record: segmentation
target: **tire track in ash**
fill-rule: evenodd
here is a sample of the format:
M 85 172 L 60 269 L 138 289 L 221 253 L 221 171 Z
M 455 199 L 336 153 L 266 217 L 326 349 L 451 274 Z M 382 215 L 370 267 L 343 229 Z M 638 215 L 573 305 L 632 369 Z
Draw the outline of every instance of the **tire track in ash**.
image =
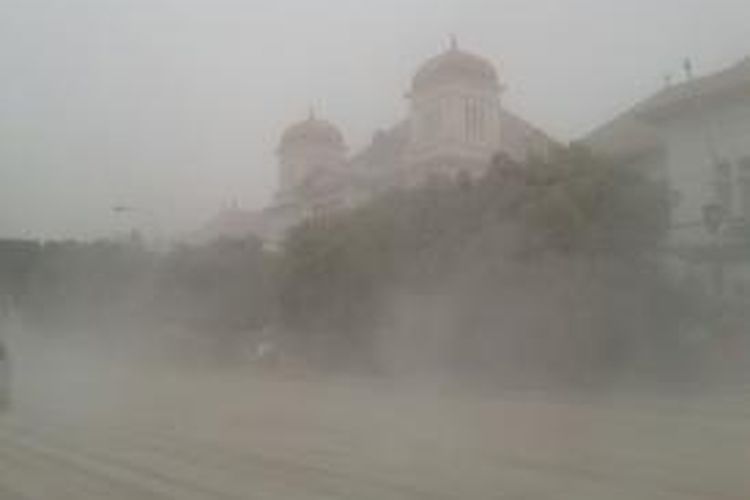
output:
M 77 464 L 66 459 L 60 459 L 49 454 L 2 437 L 0 441 L 0 483 L 4 488 L 17 493 L 23 498 L 43 500 L 83 500 L 139 498 L 145 500 L 170 500 L 170 497 L 158 496 L 137 484 L 118 481 L 109 476 L 103 475 L 89 469 L 82 468 Z
M 611 469 L 603 464 L 562 462 L 548 458 L 515 456 L 511 453 L 487 454 L 483 467 L 494 466 L 502 479 L 480 484 L 474 489 L 451 483 L 450 479 L 437 477 L 428 482 L 424 475 L 412 474 L 413 484 L 383 471 L 355 465 L 354 469 L 339 463 L 312 463 L 307 459 L 294 456 L 295 449 L 275 450 L 228 447 L 209 439 L 146 427 L 138 428 L 102 428 L 92 429 L 76 426 L 16 423 L 11 435 L 59 451 L 65 456 L 82 454 L 89 459 L 108 464 L 120 474 L 123 469 L 140 478 L 156 475 L 162 488 L 149 488 L 165 495 L 159 498 L 221 499 L 234 500 L 249 498 L 309 499 L 362 498 L 416 499 L 481 498 L 506 492 L 510 497 L 543 498 L 559 498 L 575 491 L 575 498 L 646 498 L 722 500 L 745 500 L 742 495 L 713 490 L 705 485 L 692 487 L 672 476 L 660 477 L 633 470 Z M 456 463 L 456 467 L 462 470 L 473 465 Z M 50 500 L 37 494 L 32 500 Z M 175 497 L 178 490 L 189 493 Z M 164 490 L 164 482 L 173 489 Z M 76 500 L 81 497 L 60 497 Z
M 158 500 L 241 500 L 237 497 L 208 488 L 194 481 L 182 481 L 151 469 L 113 460 L 105 455 L 93 453 L 70 444 L 63 444 L 55 440 L 40 437 L 16 430 L 10 434 L 4 428 L 0 432 L 0 484 L 5 484 L 33 499 L 46 500 L 54 499 L 75 500 L 123 499 Z
M 53 445 L 67 450 L 73 447 L 78 454 L 83 452 L 82 441 L 74 439 L 76 433 L 84 433 L 85 452 L 125 468 L 147 469 L 169 477 L 174 481 L 196 482 L 212 493 L 230 498 L 264 497 L 275 498 L 350 498 L 435 499 L 456 498 L 434 490 L 408 484 L 395 483 L 386 477 L 381 478 L 347 473 L 297 461 L 292 457 L 278 457 L 259 452 L 229 450 L 216 444 L 170 435 L 157 431 L 125 429 L 109 430 L 103 435 L 92 438 L 93 432 L 76 427 L 64 429 L 47 426 L 43 430 L 39 425 L 31 427 L 18 423 L 18 432 L 34 436 L 48 446 Z

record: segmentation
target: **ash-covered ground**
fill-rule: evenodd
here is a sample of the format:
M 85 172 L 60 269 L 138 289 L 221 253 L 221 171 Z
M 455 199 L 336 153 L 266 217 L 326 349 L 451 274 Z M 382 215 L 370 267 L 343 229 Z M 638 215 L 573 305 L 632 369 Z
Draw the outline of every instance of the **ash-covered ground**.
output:
M 253 370 L 169 366 L 151 362 L 125 363 L 123 353 L 95 357 L 80 348 L 68 353 L 57 345 L 46 351 L 37 347 L 14 373 L 15 397 L 13 409 L 0 419 L 0 498 L 10 500 L 191 499 L 487 499 L 745 499 L 750 497 L 750 401 L 740 389 L 668 397 L 631 391 L 594 396 L 523 392 L 485 392 L 442 385 L 429 379 L 405 380 L 259 373 Z

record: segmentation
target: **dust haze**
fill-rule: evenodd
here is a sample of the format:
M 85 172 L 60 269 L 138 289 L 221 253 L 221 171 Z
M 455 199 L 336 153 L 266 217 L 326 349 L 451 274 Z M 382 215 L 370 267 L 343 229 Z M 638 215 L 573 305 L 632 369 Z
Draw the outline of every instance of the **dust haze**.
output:
M 495 1 L 323 2 L 95 2 L 0 2 L 0 207 L 0 498 L 6 500 L 330 498 L 639 498 L 739 500 L 750 495 L 746 471 L 750 454 L 750 306 L 750 38 L 745 24 L 750 8 L 742 2 Z
M 568 286 L 549 287 L 551 275 L 573 281 L 581 270 L 563 270 L 554 260 L 537 271 L 541 280 L 521 293 L 509 289 L 483 316 L 501 335 L 485 336 L 469 370 L 466 357 L 455 356 L 468 341 L 465 314 L 455 302 L 471 301 L 475 313 L 479 298 L 466 296 L 466 282 L 424 294 L 395 294 L 389 298 L 387 328 L 380 327 L 375 344 L 378 373 L 343 367 L 330 356 L 345 356 L 340 350 L 322 357 L 337 367 L 321 366 L 319 358 L 307 363 L 293 359 L 270 366 L 255 358 L 257 344 L 251 334 L 227 351 L 207 332 L 179 332 L 156 325 L 133 328 L 115 324 L 95 329 L 33 331 L 17 324 L 3 329 L 13 363 L 12 410 L 2 417 L 4 455 L 13 455 L 18 446 L 43 446 L 66 459 L 79 460 L 79 453 L 115 464 L 115 472 L 83 463 L 108 481 L 121 468 L 141 470 L 123 488 L 104 487 L 106 498 L 139 498 L 141 489 L 212 499 L 265 491 L 269 498 L 348 496 L 350 491 L 368 498 L 413 498 L 422 494 L 483 498 L 500 490 L 526 494 L 574 494 L 582 498 L 600 498 L 619 491 L 647 496 L 656 491 L 682 499 L 686 490 L 697 499 L 745 492 L 746 406 L 736 386 L 717 383 L 704 359 L 685 370 L 661 355 L 661 373 L 639 358 L 605 368 L 596 348 L 571 353 L 563 323 L 573 321 Z M 35 463 L 26 464 L 36 484 L 53 484 L 59 477 L 69 485 L 80 473 L 62 466 L 40 473 Z M 629 316 L 642 314 L 644 302 L 621 304 Z M 575 301 L 592 301 L 608 291 L 594 287 Z M 17 472 L 6 484 L 26 486 L 25 475 Z M 679 382 L 663 377 L 663 371 L 683 370 Z M 168 478 L 169 489 L 151 479 L 152 472 Z M 534 340 L 502 333 L 534 331 Z M 581 373 L 606 379 L 597 383 L 580 379 Z M 539 336 L 543 331 L 554 332 L 555 339 Z M 285 350 L 301 352 L 285 340 Z M 48 498 L 44 488 L 37 498 Z
M 707 5 L 700 1 L 635 2 L 578 0 L 563 5 L 555 1 L 388 1 L 365 7 L 341 0 L 319 5 L 293 1 L 211 2 L 99 2 L 76 0 L 70 4 L 48 1 L 31 2 L 5 1 L 0 6 L 0 63 L 4 69 L 0 123 L 5 138 L 0 145 L 0 235 L 38 238 L 109 237 L 136 227 L 166 241 L 190 231 L 233 200 L 249 210 L 261 207 L 272 197 L 276 180 L 274 153 L 279 135 L 288 124 L 305 117 L 311 105 L 340 126 L 354 150 L 368 143 L 376 130 L 388 127 L 405 116 L 408 81 L 420 62 L 446 48 L 450 33 L 463 45 L 495 62 L 507 87 L 506 104 L 561 141 L 575 140 L 662 86 L 666 75 L 679 79 L 681 60 L 691 56 L 699 72 L 712 72 L 743 58 L 750 50 L 746 26 L 747 8 L 743 1 L 724 0 Z M 140 212 L 118 217 L 109 210 L 118 203 L 138 207 Z

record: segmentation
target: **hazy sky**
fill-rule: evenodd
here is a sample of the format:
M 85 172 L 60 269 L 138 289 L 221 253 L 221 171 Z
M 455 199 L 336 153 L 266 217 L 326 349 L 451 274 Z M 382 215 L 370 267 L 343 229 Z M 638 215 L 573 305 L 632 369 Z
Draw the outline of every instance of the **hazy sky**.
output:
M 683 57 L 692 56 L 697 73 L 713 71 L 750 54 L 750 0 L 225 0 L 0 0 L 0 236 L 89 237 L 108 235 L 134 224 L 166 234 L 195 228 L 233 198 L 246 208 L 260 207 L 271 198 L 276 182 L 274 150 L 285 125 L 305 117 L 309 106 L 339 125 L 354 150 L 367 142 L 376 129 L 389 126 L 406 114 L 405 92 L 418 65 L 447 47 L 449 33 L 456 33 L 462 47 L 493 60 L 508 88 L 504 103 L 560 140 L 574 139 L 663 85 L 664 74 L 678 72 Z M 118 203 L 140 207 L 141 213 L 117 217 L 110 209 Z

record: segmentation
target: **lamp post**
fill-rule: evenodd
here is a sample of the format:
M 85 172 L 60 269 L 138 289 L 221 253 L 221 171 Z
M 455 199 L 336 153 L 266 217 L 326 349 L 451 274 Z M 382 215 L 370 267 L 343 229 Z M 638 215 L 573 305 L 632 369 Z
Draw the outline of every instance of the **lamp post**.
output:
M 726 211 L 724 207 L 716 202 L 703 206 L 703 223 L 711 238 L 712 279 L 715 293 L 720 296 L 723 295 L 724 283 L 723 256 L 720 255 L 721 249 L 721 230 L 726 218 Z

